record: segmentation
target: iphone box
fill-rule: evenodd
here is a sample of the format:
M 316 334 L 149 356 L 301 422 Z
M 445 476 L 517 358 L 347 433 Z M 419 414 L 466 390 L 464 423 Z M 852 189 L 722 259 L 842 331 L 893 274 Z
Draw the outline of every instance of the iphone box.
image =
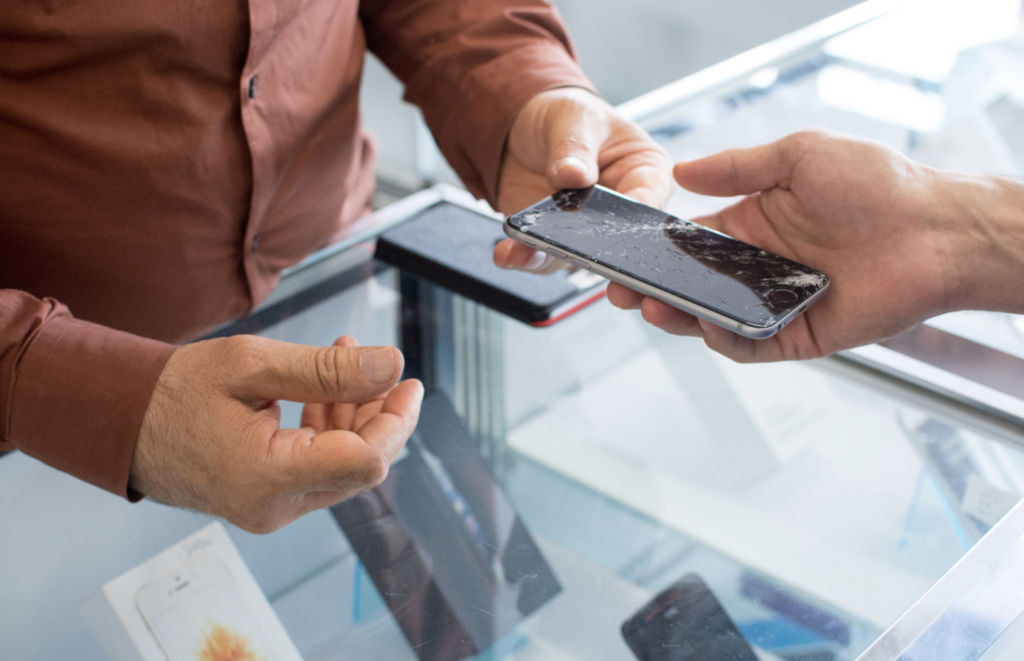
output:
M 300 656 L 221 523 L 214 522 L 103 586 L 101 590 L 80 605 L 80 612 L 110 658 L 116 661 L 171 661 L 203 659 L 248 659 L 266 661 L 302 661 Z

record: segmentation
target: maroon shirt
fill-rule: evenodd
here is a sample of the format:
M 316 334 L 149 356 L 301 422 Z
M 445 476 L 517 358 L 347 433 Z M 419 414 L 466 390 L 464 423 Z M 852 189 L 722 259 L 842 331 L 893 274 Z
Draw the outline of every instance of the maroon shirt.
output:
M 554 9 L 537 0 L 245 0 L 157 2 L 149 0 L 111 0 L 100 5 L 66 0 L 59 2 L 10 2 L 0 8 L 0 449 L 16 448 L 115 493 L 125 494 L 136 437 L 155 382 L 175 342 L 193 338 L 218 323 L 246 314 L 274 288 L 281 270 L 329 242 L 366 210 L 373 183 L 374 148 L 359 124 L 358 92 L 365 50 L 373 51 L 406 84 L 406 99 L 419 106 L 446 156 L 472 192 L 494 201 L 504 138 L 519 108 L 535 93 L 561 85 L 591 86 L 572 58 L 568 37 Z

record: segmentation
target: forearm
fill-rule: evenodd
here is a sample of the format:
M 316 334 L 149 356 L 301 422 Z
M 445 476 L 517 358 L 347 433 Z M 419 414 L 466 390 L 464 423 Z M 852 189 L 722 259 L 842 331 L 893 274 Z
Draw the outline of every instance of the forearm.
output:
M 956 229 L 952 254 L 956 259 L 954 295 L 950 307 L 954 309 L 977 309 L 1024 313 L 1024 287 L 1020 286 L 1024 278 L 1024 180 L 989 175 L 985 176 L 938 173 L 937 178 L 940 206 L 947 226 Z

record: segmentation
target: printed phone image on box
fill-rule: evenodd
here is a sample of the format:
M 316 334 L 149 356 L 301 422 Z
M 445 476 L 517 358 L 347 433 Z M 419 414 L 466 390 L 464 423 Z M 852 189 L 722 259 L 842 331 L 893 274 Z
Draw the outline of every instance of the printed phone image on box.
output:
M 200 555 L 170 574 L 139 589 L 136 598 L 137 608 L 170 661 L 217 660 L 254 661 L 274 658 L 271 647 L 264 638 L 252 612 L 242 600 L 240 587 L 224 563 L 215 553 L 209 552 Z
M 112 661 L 301 661 L 301 657 L 221 523 L 214 522 L 107 583 L 94 595 L 80 605 L 80 612 Z

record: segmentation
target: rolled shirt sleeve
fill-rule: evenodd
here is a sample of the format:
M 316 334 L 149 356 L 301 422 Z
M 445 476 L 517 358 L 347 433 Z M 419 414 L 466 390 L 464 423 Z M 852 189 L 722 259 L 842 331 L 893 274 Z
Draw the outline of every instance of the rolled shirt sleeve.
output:
M 119 495 L 127 497 L 129 474 L 137 436 L 153 389 L 173 346 L 74 318 L 64 306 L 51 299 L 37 299 L 22 291 L 0 289 L 0 450 L 17 449 L 56 468 Z
M 360 14 L 367 36 L 367 45 L 405 85 L 405 99 L 420 108 L 444 155 L 471 192 L 495 204 L 500 164 L 507 134 L 520 109 L 532 97 L 551 88 L 572 86 L 595 89 L 576 62 L 570 38 L 555 8 L 541 1 L 465 0 L 365 0 L 360 3 Z

